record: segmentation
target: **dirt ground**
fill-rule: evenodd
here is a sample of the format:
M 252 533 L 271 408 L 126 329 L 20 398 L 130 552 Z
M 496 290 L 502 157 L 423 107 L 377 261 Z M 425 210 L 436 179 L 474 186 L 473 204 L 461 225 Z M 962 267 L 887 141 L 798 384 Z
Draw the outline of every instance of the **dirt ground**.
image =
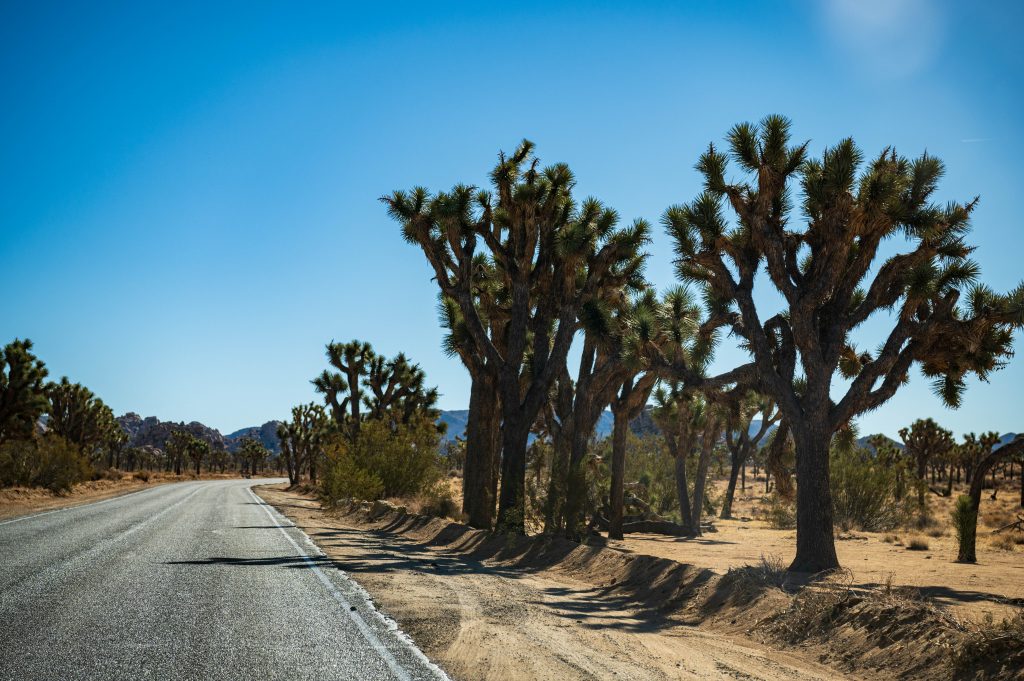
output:
M 55 494 L 45 489 L 16 487 L 10 488 L 0 488 L 0 520 L 95 502 L 114 497 L 139 491 L 156 485 L 198 479 L 216 479 L 238 477 L 233 475 L 205 473 L 198 477 L 191 475 L 177 475 L 162 473 L 150 473 L 148 481 L 140 480 L 130 473 L 118 480 L 104 479 L 79 483 L 67 494 Z
M 895 585 L 916 587 L 955 616 L 981 619 L 988 612 L 998 619 L 1024 605 L 1024 547 L 1009 541 L 1001 545 L 992 530 L 1011 521 L 1020 513 L 1018 480 L 998 492 L 997 501 L 990 500 L 988 491 L 983 495 L 978 535 L 978 562 L 972 565 L 956 563 L 956 540 L 948 519 L 953 500 L 932 495 L 929 502 L 935 525 L 925 530 L 896 530 L 885 534 L 855 531 L 837 533 L 837 551 L 841 564 L 850 571 L 855 586 Z M 763 478 L 750 485 L 752 475 L 748 475 L 748 494 L 737 493 L 733 520 L 712 519 L 716 531 L 697 539 L 638 534 L 627 535 L 623 542 L 609 542 L 609 546 L 634 553 L 658 556 L 710 569 L 722 575 L 730 568 L 757 563 L 764 556 L 777 558 L 787 565 L 795 555 L 795 530 L 775 530 L 759 519 L 758 506 L 763 488 Z M 912 539 L 924 540 L 927 550 L 911 550 L 906 547 Z M 1003 533 L 1006 538 L 1024 539 L 1020 533 Z M 724 482 L 715 481 L 716 493 L 724 489 Z
M 708 679 L 833 679 L 848 678 L 821 664 L 811 650 L 775 650 L 742 634 L 747 621 L 724 621 L 713 629 L 687 623 L 687 614 L 652 607 L 664 589 L 662 572 L 669 561 L 635 560 L 631 582 L 644 585 L 642 593 L 610 589 L 633 559 L 620 552 L 586 547 L 553 547 L 554 556 L 521 554 L 514 549 L 515 561 L 501 558 L 501 549 L 485 548 L 483 534 L 443 521 L 411 516 L 373 520 L 358 513 L 328 514 L 311 497 L 275 486 L 256 488 L 260 495 L 289 517 L 371 594 L 381 609 L 394 618 L 430 658 L 436 661 L 455 679 Z M 711 572 L 674 565 L 677 570 L 672 580 L 698 592 L 707 584 Z

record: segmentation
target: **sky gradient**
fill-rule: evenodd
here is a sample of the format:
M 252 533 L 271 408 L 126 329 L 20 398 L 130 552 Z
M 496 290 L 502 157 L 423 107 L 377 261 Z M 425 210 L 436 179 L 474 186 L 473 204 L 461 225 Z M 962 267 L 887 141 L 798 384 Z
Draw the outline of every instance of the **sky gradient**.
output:
M 323 345 L 359 337 L 387 355 L 405 351 L 440 389 L 442 408 L 466 408 L 469 383 L 462 366 L 441 353 L 434 284 L 421 253 L 404 242 L 377 198 L 392 190 L 421 184 L 437 191 L 459 182 L 482 184 L 498 153 L 529 137 L 544 162 L 566 161 L 578 176 L 578 196 L 594 195 L 619 210 L 624 223 L 640 216 L 656 222 L 667 205 L 691 200 L 701 187 L 694 163 L 707 142 L 719 141 L 734 123 L 782 112 L 814 152 L 852 135 L 870 157 L 889 144 L 905 155 L 935 154 L 948 164 L 939 200 L 981 198 L 972 236 L 987 284 L 1006 291 L 1023 277 L 1024 232 L 1016 205 L 1024 143 L 1020 125 L 1024 98 L 1024 12 L 1022 4 L 835 0 L 770 3 L 619 3 L 415 6 L 392 3 L 379 7 L 273 3 L 175 3 L 158 9 L 141 3 L 5 3 L 0 11 L 0 291 L 0 342 L 29 337 L 52 374 L 87 384 L 119 413 L 129 410 L 170 420 L 198 420 L 225 432 L 286 416 L 291 405 L 315 398 L 308 380 L 324 368 Z M 1024 359 L 1017 358 L 988 385 L 972 385 L 962 409 L 946 411 L 918 376 L 882 409 L 861 419 L 861 431 L 892 434 L 915 418 L 932 416 L 955 431 L 1021 431 Z M 658 227 L 647 274 L 660 291 L 673 284 L 670 241 Z M 744 358 L 726 347 L 716 363 L 725 369 Z

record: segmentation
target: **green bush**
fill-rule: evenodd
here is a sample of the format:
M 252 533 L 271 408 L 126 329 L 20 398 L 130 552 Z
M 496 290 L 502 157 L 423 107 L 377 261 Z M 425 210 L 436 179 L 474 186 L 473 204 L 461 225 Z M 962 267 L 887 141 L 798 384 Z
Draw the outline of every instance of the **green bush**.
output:
M 359 467 L 345 449 L 336 447 L 329 449 L 321 482 L 321 493 L 327 507 L 334 507 L 344 500 L 353 499 L 375 500 L 381 498 L 384 487 L 379 477 Z
M 91 466 L 75 445 L 54 434 L 47 434 L 27 440 L 6 442 L 0 448 L 0 485 L 7 486 L 15 485 L 45 488 L 55 493 L 64 493 L 70 491 L 74 484 L 89 479 L 92 474 Z
M 793 503 L 787 501 L 777 494 L 773 492 L 768 498 L 763 514 L 764 519 L 771 528 L 776 529 L 794 529 L 796 525 L 795 507 Z
M 322 487 L 322 493 L 329 504 L 336 503 L 343 499 L 356 498 L 368 500 L 390 497 L 413 497 L 430 488 L 441 477 L 441 465 L 439 451 L 439 435 L 434 423 L 425 417 L 393 427 L 385 421 L 373 420 L 364 422 L 354 442 L 339 438 L 327 448 Z
M 908 497 L 901 498 L 900 484 L 905 472 L 905 464 L 879 460 L 863 449 L 834 448 L 830 463 L 834 523 L 845 530 L 856 528 L 864 531 L 881 532 L 900 526 L 909 516 L 910 509 Z

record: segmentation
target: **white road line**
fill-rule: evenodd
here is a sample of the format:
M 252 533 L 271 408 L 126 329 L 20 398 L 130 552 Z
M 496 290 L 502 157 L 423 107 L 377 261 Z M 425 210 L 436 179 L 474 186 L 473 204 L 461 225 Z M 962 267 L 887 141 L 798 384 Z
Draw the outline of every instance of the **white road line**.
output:
M 171 485 L 159 485 L 152 487 L 94 502 L 69 506 L 26 516 L 21 516 L 16 518 L 0 521 L 0 526 L 4 525 L 32 519 L 56 513 L 97 506 L 107 503 L 120 500 L 146 492 L 170 486 L 177 483 L 171 483 Z
M 369 643 L 384 660 L 399 679 L 406 681 L 412 681 L 412 677 L 403 669 L 360 615 L 350 604 L 346 598 L 320 569 L 313 560 L 286 531 L 280 520 L 276 519 L 271 511 L 272 507 L 255 494 L 250 486 L 248 491 L 255 501 L 261 505 L 271 520 L 288 541 L 295 549 L 303 560 L 312 570 L 334 598 L 342 607 Z M 302 532 L 293 523 L 290 527 Z M 441 679 L 448 679 L 442 672 Z M 426 657 L 422 656 L 425 662 L 429 662 Z

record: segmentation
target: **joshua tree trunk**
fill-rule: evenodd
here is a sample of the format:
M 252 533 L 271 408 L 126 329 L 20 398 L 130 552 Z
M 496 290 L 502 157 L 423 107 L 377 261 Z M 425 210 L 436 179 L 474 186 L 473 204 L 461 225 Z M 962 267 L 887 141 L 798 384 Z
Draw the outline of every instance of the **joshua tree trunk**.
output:
M 626 445 L 630 422 L 640 414 L 656 382 L 656 376 L 652 373 L 645 373 L 636 381 L 630 376 L 622 384 L 611 404 L 614 419 L 612 445 L 612 462 L 610 500 L 609 538 L 622 539 L 623 535 L 622 531 L 624 511 L 624 484 Z
M 720 518 L 725 519 L 730 519 L 732 515 L 731 511 L 738 479 L 741 471 L 744 468 L 747 455 L 747 448 L 740 444 L 732 454 L 732 460 L 729 480 L 720 514 Z
M 490 529 L 493 523 L 497 480 L 498 439 L 500 428 L 500 416 L 498 400 L 492 381 L 479 377 L 472 380 L 469 414 L 466 433 L 466 455 L 463 484 L 463 510 L 470 526 L 482 529 Z
M 623 534 L 625 457 L 627 436 L 629 428 L 629 422 L 628 415 L 619 410 L 615 414 L 612 437 L 612 453 L 609 526 L 608 537 L 614 539 L 623 539 Z
M 829 455 L 832 434 L 810 422 L 793 429 L 796 448 L 797 487 L 796 491 L 797 541 L 796 557 L 790 567 L 790 571 L 815 573 L 838 568 L 839 564 L 835 549 L 833 528 L 830 486 Z
M 530 422 L 519 413 L 510 419 L 510 410 L 504 409 L 504 419 L 502 427 L 502 445 L 501 482 L 498 517 L 498 530 L 506 533 L 525 534 L 525 492 L 526 452 L 530 428 Z
M 677 497 L 681 516 L 681 525 L 688 528 L 692 527 L 692 520 L 691 509 L 686 471 L 686 464 L 685 457 L 677 455 L 674 459 L 674 469 L 675 473 Z
M 686 471 L 686 448 L 679 448 L 679 444 L 674 436 L 666 435 L 666 441 L 674 461 L 674 468 L 677 496 L 681 517 L 681 524 L 688 528 L 692 526 L 691 511 Z
M 1024 435 L 1019 435 L 1011 442 L 981 458 L 975 465 L 973 470 L 967 469 L 972 479 L 968 495 L 969 503 L 967 524 L 970 526 L 961 531 L 957 562 L 966 563 L 976 563 L 976 526 L 982 492 L 986 473 L 1004 459 L 1011 458 L 1020 454 L 1024 449 Z
M 701 536 L 700 522 L 702 515 L 706 483 L 711 456 L 717 439 L 718 431 L 718 421 L 709 413 L 702 438 L 701 450 L 695 479 L 690 522 L 690 529 L 692 536 Z

